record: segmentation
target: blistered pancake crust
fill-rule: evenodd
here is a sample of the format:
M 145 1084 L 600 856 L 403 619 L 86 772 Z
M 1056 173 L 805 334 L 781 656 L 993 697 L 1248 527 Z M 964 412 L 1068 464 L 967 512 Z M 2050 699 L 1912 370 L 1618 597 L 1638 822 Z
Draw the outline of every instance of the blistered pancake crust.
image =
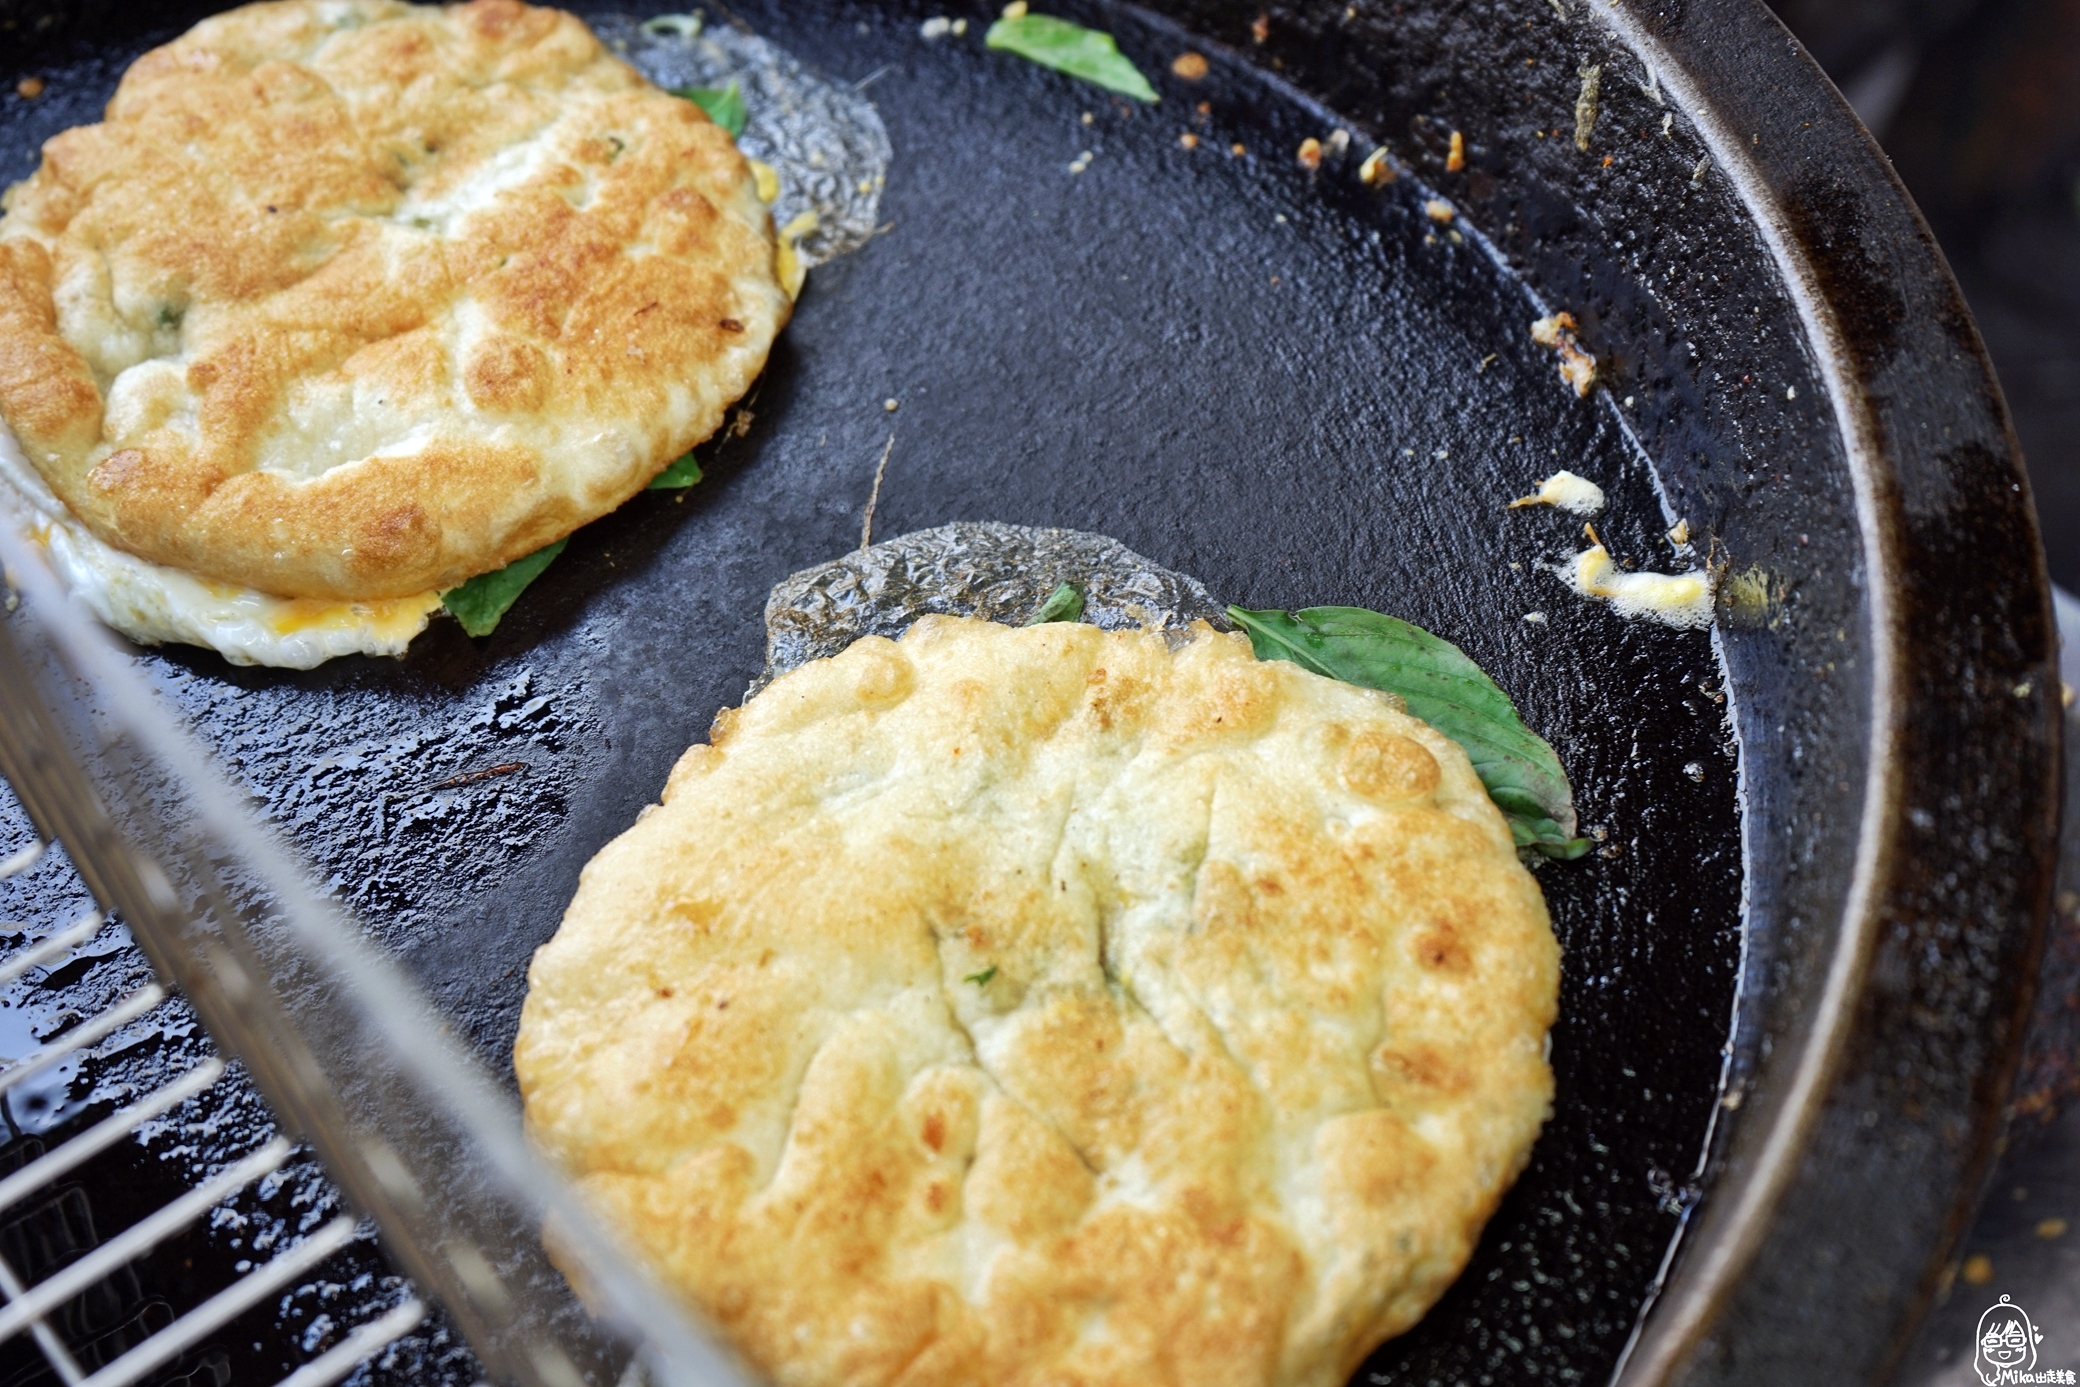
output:
M 131 66 L 101 122 L 49 140 L 38 172 L 9 191 L 0 225 L 0 413 L 59 497 L 109 544 L 203 576 L 288 597 L 377 598 L 425 592 L 498 567 L 613 509 L 718 424 L 759 371 L 790 306 L 775 277 L 773 229 L 745 159 L 695 105 L 654 89 L 567 13 L 496 0 L 445 9 L 375 0 L 279 0 L 218 15 Z
M 1023 629 L 931 616 L 896 643 L 872 636 L 781 678 L 684 756 L 654 807 L 589 863 L 558 935 L 535 956 L 515 1057 L 531 1133 L 765 1374 L 800 1387 L 1341 1385 L 1367 1351 L 1420 1318 L 1458 1272 L 1547 1115 L 1553 1086 L 1542 1048 L 1556 1008 L 1557 949 L 1539 892 L 1462 751 L 1380 695 L 1252 657 L 1246 641 L 1206 630 L 1174 655 L 1159 635 L 1062 624 Z

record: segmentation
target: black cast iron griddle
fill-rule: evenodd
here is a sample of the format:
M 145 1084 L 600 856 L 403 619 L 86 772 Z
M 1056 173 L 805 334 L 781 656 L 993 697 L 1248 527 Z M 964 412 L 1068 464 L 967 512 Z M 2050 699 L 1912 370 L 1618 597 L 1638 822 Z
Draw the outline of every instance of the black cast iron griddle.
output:
M 1505 507 L 1562 465 L 1600 481 L 1613 500 L 1598 529 L 1626 557 L 1679 567 L 1646 463 L 1607 396 L 1578 399 L 1527 330 L 1542 310 L 1467 231 L 1433 221 L 1414 178 L 1377 195 L 1357 185 L 1355 153 L 1309 177 L 1293 151 L 1333 122 L 1233 67 L 1143 110 L 967 41 L 925 42 L 904 18 L 864 27 L 839 11 L 796 7 L 744 19 L 829 75 L 867 79 L 895 148 L 879 239 L 817 271 L 757 393 L 751 435 L 702 450 L 707 479 L 683 499 L 647 494 L 584 532 L 485 643 L 438 622 L 402 662 L 348 660 L 304 676 L 231 669 L 216 657 L 169 649 L 150 657 L 205 736 L 504 1073 L 530 955 L 554 930 L 585 860 L 658 794 L 671 763 L 762 667 L 767 589 L 858 544 L 862 510 L 888 433 L 896 435 L 875 517 L 883 536 L 959 519 L 1097 530 L 1203 581 L 1218 599 L 1255 606 L 1362 605 L 1394 612 L 1455 640 L 1513 694 L 1530 724 L 1559 746 L 1598 853 L 1539 873 L 1565 953 L 1556 1110 L 1531 1164 L 1448 1300 L 1371 1365 L 1414 1383 L 1499 1370 L 1608 1375 L 1678 1225 L 1719 1096 L 1739 952 L 1739 857 L 1733 749 L 1709 635 L 1619 621 L 1539 569 L 1582 545 L 1580 519 Z M 516 761 L 526 769 L 445 791 L 440 781 Z M 1143 66 L 1160 70 L 1181 44 L 1143 39 Z M 1196 119 L 1194 101 L 1218 99 L 1219 118 Z
M 1716 1125 L 1736 1170 L 1752 1155 L 1725 1137 L 1781 1090 L 1764 1032 L 1789 1044 L 1809 1018 L 1853 874 L 1885 629 L 1872 620 L 1871 526 L 1858 518 L 1857 468 L 1806 306 L 1699 133 L 1601 19 L 1572 4 L 1406 3 L 1276 9 L 1174 5 L 1201 38 L 1141 10 L 1077 0 L 1053 8 L 1115 32 L 1164 97 L 1143 107 L 981 47 L 987 12 L 971 9 L 966 37 L 923 40 L 914 4 L 749 0 L 724 12 L 876 102 L 893 146 L 880 236 L 816 271 L 751 403 L 751 430 L 700 451 L 708 479 L 687 493 L 644 495 L 584 531 L 487 641 L 438 622 L 401 662 L 345 660 L 304 675 L 231 668 L 214 656 L 169 648 L 143 659 L 208 742 L 502 1073 L 530 955 L 554 930 L 582 863 L 656 795 L 673 760 L 761 669 L 769 588 L 855 547 L 877 463 L 894 433 L 875 519 L 877 536 L 969 519 L 1099 532 L 1245 606 L 1365 605 L 1399 614 L 1459 643 L 1561 752 L 1594 853 L 1538 873 L 1564 950 L 1555 1115 L 1460 1281 L 1417 1328 L 1374 1354 L 1359 1380 L 1415 1384 L 1608 1379 L 1693 1207 Z M 1908 991 L 1928 981 L 1929 1042 L 1905 1062 L 1932 1136 L 1904 1129 L 1883 1202 L 1914 1229 L 1956 1207 L 2002 1083 L 2001 1030 L 2027 961 L 2040 818 L 2027 761 L 2049 684 L 1989 714 L 1981 741 L 2004 769 L 1940 800 L 1945 822 L 2019 804 L 2020 828 L 1980 831 L 1977 867 L 1992 884 L 1931 895 L 1932 952 L 1903 924 Z M 1984 540 L 2035 540 L 2006 483 L 2012 464 L 1966 401 L 1952 506 L 1974 546 L 1926 545 L 1927 578 L 1973 573 L 1986 629 L 1940 626 L 1933 656 L 2015 689 L 2044 664 L 2048 637 L 2029 604 L 2028 561 L 1986 556 Z M 1578 518 L 1505 506 L 1561 466 L 1598 480 L 1611 499 L 1596 526 L 1615 554 L 1644 568 L 1688 567 L 1665 535 L 1679 517 L 1735 585 L 1713 633 L 1623 621 L 1544 571 L 1582 545 Z M 41 138 L 96 115 L 124 64 L 194 14 L 83 11 L 70 46 L 45 44 L 42 99 L 0 99 L 0 174 L 26 175 Z M 1861 1371 L 1918 1301 L 1935 1235 L 1915 1230 L 1839 1257 L 1852 1327 L 1823 1336 L 1786 1319 L 1786 1351 Z M 1936 357 L 1901 324 L 1941 271 L 1917 270 L 1891 308 L 1849 324 L 1851 344 L 1893 343 L 1865 374 Z M 1607 386 L 1578 399 L 1527 327 L 1550 309 L 1574 312 Z M 1683 33 L 1768 34 L 1747 0 L 1727 0 Z M 1382 190 L 1358 184 L 1358 160 L 1383 134 L 1406 171 Z M 1357 139 L 1310 171 L 1294 151 L 1342 126 Z M 1573 139 L 1586 66 L 1601 88 L 1586 152 Z M 1213 59 L 1202 83 L 1168 73 L 1187 47 Z M 1850 1181 L 1843 1216 L 1877 1207 L 1880 1190 Z M 1904 1102 L 1878 1078 L 1870 1106 L 1890 1124 Z M 1723 1358 L 1706 1372 L 1767 1374 L 1767 1358 Z M 1465 127 L 1469 167 L 1446 171 L 1449 131 Z M 1462 209 L 1450 223 L 1425 213 L 1434 196 Z

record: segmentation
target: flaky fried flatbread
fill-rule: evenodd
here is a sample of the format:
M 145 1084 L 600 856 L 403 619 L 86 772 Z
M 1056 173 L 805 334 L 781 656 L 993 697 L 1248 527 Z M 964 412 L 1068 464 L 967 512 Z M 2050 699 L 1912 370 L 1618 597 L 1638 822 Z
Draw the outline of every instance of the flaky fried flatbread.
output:
M 100 123 L 56 136 L 36 174 L 10 191 L 0 229 L 0 413 L 60 499 L 104 540 L 139 556 L 220 581 L 283 596 L 365 599 L 422 593 L 504 565 L 619 505 L 718 423 L 761 368 L 790 307 L 774 275 L 774 234 L 747 161 L 695 105 L 654 89 L 567 13 L 494 0 L 445 9 L 375 0 L 280 0 L 222 14 L 136 62 Z
M 898 643 L 872 636 L 780 678 L 683 757 L 656 807 L 591 861 L 558 935 L 535 957 L 515 1057 L 531 1131 L 682 1293 L 713 1317 L 758 1367 L 783 1384 L 1340 1385 L 1368 1350 L 1418 1319 L 1461 1269 L 1484 1222 L 1525 1160 L 1552 1097 L 1543 1044 L 1556 1007 L 1557 951 L 1539 892 L 1463 752 L 1383 695 L 1254 658 L 1245 639 L 1205 629 L 1174 654 L 1162 634 L 926 617 Z

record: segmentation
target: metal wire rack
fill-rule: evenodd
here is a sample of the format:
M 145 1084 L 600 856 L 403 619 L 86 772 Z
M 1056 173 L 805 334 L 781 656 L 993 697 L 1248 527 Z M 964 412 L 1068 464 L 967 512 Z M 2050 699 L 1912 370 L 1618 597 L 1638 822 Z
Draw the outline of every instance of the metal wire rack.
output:
M 0 1345 L 27 1332 L 63 1387 L 125 1387 L 151 1378 L 267 1299 L 305 1282 L 362 1235 L 357 1219 L 346 1213 L 333 1218 L 105 1362 L 85 1364 L 56 1322 L 61 1311 L 236 1195 L 280 1169 L 296 1150 L 290 1140 L 277 1134 L 243 1157 L 75 1258 L 47 1268 L 39 1279 L 27 1279 L 0 1248 Z M 213 1089 L 228 1073 L 225 1061 L 211 1053 L 184 1071 L 0 1178 L 0 1221 L 148 1123 Z M 166 1005 L 175 994 L 153 981 L 76 1024 L 0 1071 L 0 1097 Z M 343 1378 L 419 1325 L 428 1312 L 424 1303 L 415 1295 L 359 1327 L 282 1378 L 276 1387 L 324 1387 Z M 54 964 L 99 937 L 111 923 L 94 910 L 37 938 L 0 960 L 0 988 L 35 970 Z M 0 880 L 35 866 L 44 849 L 34 844 L 0 861 Z
M 297 1387 L 333 1382 L 405 1335 L 440 1347 L 440 1365 L 518 1387 L 738 1387 L 745 1374 L 526 1139 L 516 1100 L 395 960 L 380 950 L 196 742 L 131 656 L 63 590 L 44 553 L 13 524 L 0 524 L 0 560 L 12 605 L 0 620 L 0 771 L 41 841 L 59 843 L 80 885 L 137 945 L 134 973 L 95 972 L 99 999 L 57 1034 L 31 1030 L 32 1053 L 0 1071 L 0 1098 L 73 1055 L 98 1055 L 166 1016 L 183 1015 L 179 1063 L 108 1099 L 124 1105 L 94 1128 L 103 1151 L 0 1149 L 0 1200 L 90 1160 L 116 1161 L 115 1148 L 182 1084 L 258 1102 L 305 1144 L 301 1150 L 271 1136 L 180 1145 L 202 1163 L 162 1207 L 146 1181 L 114 1191 L 128 1226 L 111 1238 L 73 1237 L 58 1256 L 0 1257 L 0 1359 L 46 1357 L 29 1375 L 45 1383 L 229 1387 L 225 1371 L 198 1378 L 181 1354 L 333 1257 L 370 1259 L 358 1223 L 298 1215 L 295 1244 L 279 1217 L 243 1250 L 273 1252 L 263 1265 L 240 1259 L 230 1281 L 187 1274 L 183 1249 L 224 1250 L 198 1220 L 236 1219 L 281 1191 L 285 1165 L 324 1170 L 324 1199 L 365 1215 L 385 1254 L 384 1299 L 361 1304 L 371 1317 L 327 1351 L 314 1314 L 299 1347 L 312 1357 L 281 1380 Z M 82 1340 L 77 1309 L 100 1277 L 137 1275 L 133 1262 L 171 1277 L 152 1323 L 130 1323 L 120 1344 Z M 16 955 L 80 948 L 103 926 L 78 915 Z M 295 1360 L 291 1354 L 240 1370 L 240 1387 L 275 1376 Z M 0 1387 L 31 1387 L 11 1369 L 0 1364 Z M 210 1297 L 176 1318 L 168 1301 Z M 8 1252 L 6 1210 L 0 1207 L 0 1253 Z

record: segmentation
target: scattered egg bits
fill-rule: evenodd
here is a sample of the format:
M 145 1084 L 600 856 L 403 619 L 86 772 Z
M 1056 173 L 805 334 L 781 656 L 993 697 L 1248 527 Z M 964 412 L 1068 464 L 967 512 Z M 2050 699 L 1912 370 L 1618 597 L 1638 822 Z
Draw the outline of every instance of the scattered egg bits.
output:
M 1699 628 L 1711 625 L 1713 613 L 1711 574 L 1701 569 L 1678 574 L 1623 571 L 1616 566 L 1605 546 L 1598 542 L 1555 570 L 1582 596 L 1607 601 L 1618 614 L 1629 619 L 1651 619 L 1676 628 Z
M 1510 509 L 1547 505 L 1577 515 L 1593 515 L 1601 511 L 1605 504 L 1605 493 L 1597 484 L 1570 471 L 1562 470 L 1545 479 L 1535 493 L 1510 502 Z

